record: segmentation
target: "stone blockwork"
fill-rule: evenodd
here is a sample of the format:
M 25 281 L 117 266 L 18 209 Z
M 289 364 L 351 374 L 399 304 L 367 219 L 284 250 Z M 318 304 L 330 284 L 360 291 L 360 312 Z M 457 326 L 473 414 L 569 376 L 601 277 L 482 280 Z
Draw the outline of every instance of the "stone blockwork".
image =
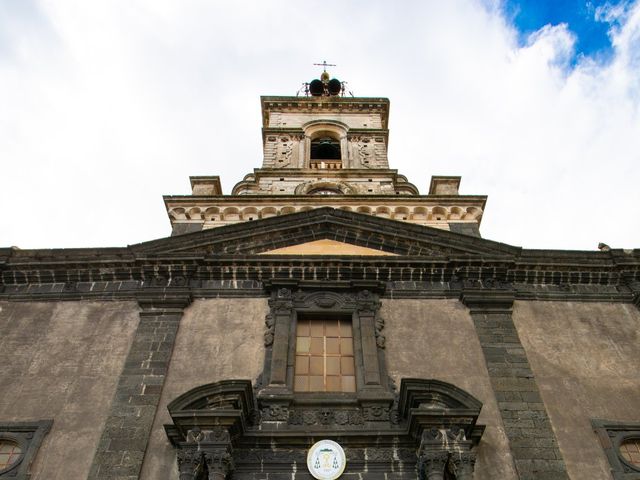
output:
M 132 480 L 138 478 L 170 361 L 174 344 L 183 310 L 192 300 L 187 292 L 174 292 L 167 294 L 161 291 L 148 291 L 139 295 L 139 304 L 142 309 L 138 326 L 115 392 L 108 418 L 99 443 L 88 478 L 92 480 Z
M 511 308 L 514 297 L 512 291 L 463 291 L 461 299 L 470 310 L 480 342 L 500 413 L 509 442 L 511 451 L 520 480 L 563 480 L 569 477 L 534 376 L 511 315 Z

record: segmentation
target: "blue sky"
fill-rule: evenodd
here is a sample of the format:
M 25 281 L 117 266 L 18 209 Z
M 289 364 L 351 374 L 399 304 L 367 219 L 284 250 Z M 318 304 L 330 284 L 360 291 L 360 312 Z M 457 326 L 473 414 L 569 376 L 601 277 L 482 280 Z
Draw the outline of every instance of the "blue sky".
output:
M 606 18 L 606 13 L 617 7 L 624 7 L 630 2 L 610 2 L 599 0 L 506 0 L 503 5 L 506 17 L 512 21 L 520 33 L 522 43 L 526 43 L 528 36 L 546 25 L 567 24 L 569 30 L 574 34 L 576 39 L 574 61 L 584 56 L 606 59 L 610 57 L 612 51 L 611 40 L 608 34 L 614 20 Z

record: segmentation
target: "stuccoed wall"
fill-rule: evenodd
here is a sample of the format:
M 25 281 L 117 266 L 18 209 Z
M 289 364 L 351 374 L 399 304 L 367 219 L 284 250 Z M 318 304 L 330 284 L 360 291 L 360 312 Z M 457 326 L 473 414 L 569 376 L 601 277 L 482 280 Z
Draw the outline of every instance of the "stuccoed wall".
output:
M 640 371 L 638 367 L 640 356 L 640 312 L 634 305 L 618 303 L 598 303 L 519 301 L 514 306 L 513 319 L 537 381 L 570 476 L 584 480 L 599 480 L 610 478 L 610 467 L 590 422 L 591 418 L 635 422 L 640 421 Z
M 175 451 L 166 436 L 163 425 L 171 422 L 166 405 L 180 395 L 195 387 L 220 380 L 235 379 L 250 379 L 253 383 L 262 370 L 264 361 L 264 323 L 268 308 L 267 299 L 231 299 L 208 299 L 196 300 L 186 309 L 179 328 L 170 365 L 143 465 L 140 479 L 147 480 L 166 478 L 178 478 Z
M 401 377 L 405 377 L 443 380 L 464 389 L 482 402 L 483 406 L 478 423 L 487 426 L 477 451 L 476 480 L 516 479 L 517 477 L 489 378 L 480 344 L 471 318 L 466 307 L 456 300 L 401 299 L 397 300 L 383 300 L 381 314 L 385 321 L 386 351 L 389 373 L 399 387 Z
M 103 428 L 118 378 L 121 372 L 138 320 L 138 305 L 134 302 L 69 301 L 65 302 L 0 302 L 0 422 L 24 421 L 54 419 L 50 433 L 46 436 L 31 468 L 32 478 L 62 480 L 86 478 Z

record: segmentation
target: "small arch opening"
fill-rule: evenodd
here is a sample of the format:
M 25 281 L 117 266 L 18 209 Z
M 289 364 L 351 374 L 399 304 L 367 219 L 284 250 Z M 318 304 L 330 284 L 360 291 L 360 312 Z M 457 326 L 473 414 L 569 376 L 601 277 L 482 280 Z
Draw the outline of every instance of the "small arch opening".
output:
M 341 160 L 341 150 L 339 141 L 329 136 L 323 136 L 311 141 L 311 160 Z

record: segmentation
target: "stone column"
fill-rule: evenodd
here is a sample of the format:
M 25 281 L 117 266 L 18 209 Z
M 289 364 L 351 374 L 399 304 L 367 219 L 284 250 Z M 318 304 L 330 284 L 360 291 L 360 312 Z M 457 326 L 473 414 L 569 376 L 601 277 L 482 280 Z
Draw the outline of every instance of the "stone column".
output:
M 225 480 L 226 476 L 233 470 L 233 462 L 231 454 L 228 449 L 222 448 L 215 448 L 211 449 L 206 449 L 204 452 L 203 457 L 207 467 L 208 473 L 208 480 Z
M 196 472 L 202 461 L 202 452 L 201 452 L 194 448 L 180 448 L 177 453 L 177 459 L 179 474 L 179 480 L 194 480 Z
M 456 477 L 457 480 L 472 480 L 474 472 L 476 457 L 475 452 L 455 452 L 451 454 L 450 461 L 453 465 Z
M 418 463 L 418 468 L 419 480 L 443 480 L 445 468 L 449 457 L 449 453 L 441 450 L 442 451 L 428 451 L 424 452 L 419 456 Z

